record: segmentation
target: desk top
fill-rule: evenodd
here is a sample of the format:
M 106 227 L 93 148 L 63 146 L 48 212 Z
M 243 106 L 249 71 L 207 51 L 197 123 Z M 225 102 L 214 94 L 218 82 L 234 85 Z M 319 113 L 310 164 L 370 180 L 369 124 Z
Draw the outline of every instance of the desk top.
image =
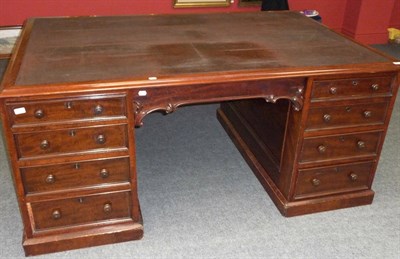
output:
M 237 81 L 253 78 L 290 77 L 331 73 L 356 72 L 368 72 L 380 70 L 398 70 L 398 66 L 394 66 L 391 59 L 334 32 L 320 24 L 295 12 L 274 12 L 161 15 L 98 17 L 42 18 L 30 19 L 26 24 L 15 55 L 12 59 L 10 68 L 3 83 L 4 90 L 11 90 L 12 86 L 75 85 L 79 84 L 99 88 L 112 85 L 125 84 L 144 86 L 158 84 L 183 84 L 189 82 L 203 83 L 232 80 Z

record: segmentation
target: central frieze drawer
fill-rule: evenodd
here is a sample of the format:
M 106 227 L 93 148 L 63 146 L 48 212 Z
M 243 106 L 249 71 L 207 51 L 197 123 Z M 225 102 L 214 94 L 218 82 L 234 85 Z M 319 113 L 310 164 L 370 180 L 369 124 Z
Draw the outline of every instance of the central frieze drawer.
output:
M 25 190 L 25 194 L 58 190 L 87 186 L 91 186 L 105 184 L 109 184 L 121 182 L 128 182 L 130 169 L 129 166 L 129 158 L 124 157 L 122 158 L 117 158 L 97 160 L 54 165 L 34 167 L 28 167 L 20 169 Z
M 306 125 L 306 130 L 310 130 L 330 128 L 335 128 L 352 126 L 375 125 L 380 125 L 384 124 L 386 114 L 388 107 L 388 102 L 379 102 L 381 103 L 367 104 L 349 105 L 341 106 L 319 107 L 315 107 L 310 109 Z
M 362 163 L 328 167 L 300 170 L 297 181 L 294 196 L 295 199 L 306 198 L 316 196 L 327 195 L 360 190 L 369 189 L 369 183 L 374 167 L 372 162 L 368 162 L 366 163 Z
M 337 98 L 350 98 L 360 96 L 366 97 L 381 96 L 392 96 L 392 89 L 391 85 L 392 81 L 392 77 L 387 76 L 387 77 L 359 78 L 348 79 L 328 80 L 314 81 L 313 88 L 311 96 L 313 102 L 318 99 Z
M 45 101 L 13 103 L 8 104 L 7 107 L 13 125 L 24 124 L 35 124 L 62 121 L 92 119 L 100 119 L 122 117 L 126 117 L 125 97 L 121 96 L 113 97 L 99 97 L 95 96 L 90 98 L 78 98 L 60 99 L 52 101 Z
M 33 221 L 36 230 L 42 230 L 51 228 L 69 226 L 81 224 L 90 223 L 114 219 L 128 218 L 131 216 L 130 199 L 130 192 L 120 192 L 116 193 L 112 193 L 88 196 L 43 202 L 39 202 L 31 203 Z
M 300 159 L 300 162 L 322 161 L 327 160 L 333 160 L 337 159 L 367 156 L 376 156 L 381 137 L 381 132 L 372 132 L 368 133 L 364 133 L 348 134 L 329 136 L 306 138 L 303 143 Z
M 26 133 L 16 134 L 15 137 L 18 149 L 18 153 L 20 158 L 63 153 L 70 153 L 100 149 L 122 148 L 128 146 L 126 125 L 112 125 L 110 126 L 106 126 L 86 128 L 80 128 L 64 130 L 44 131 L 45 132 Z

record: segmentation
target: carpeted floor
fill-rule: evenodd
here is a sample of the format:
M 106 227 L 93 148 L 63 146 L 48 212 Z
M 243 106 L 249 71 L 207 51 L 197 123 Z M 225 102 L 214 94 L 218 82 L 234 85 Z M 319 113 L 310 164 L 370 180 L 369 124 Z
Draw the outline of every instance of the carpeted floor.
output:
M 139 192 L 144 222 L 145 234 L 142 240 L 39 256 L 35 258 L 226 258 L 400 258 L 400 107 L 400 102 L 398 98 L 392 118 L 373 186 L 376 194 L 372 205 L 290 218 L 282 217 L 216 119 L 215 112 L 217 105 L 204 105 L 181 108 L 171 115 L 151 114 L 145 118 L 143 127 L 137 130 L 137 149 Z M 1 141 L 0 146 L 0 258 L 24 258 L 21 244 L 22 226 L 4 147 Z M 376 46 L 381 49 L 400 58 L 400 51 L 392 46 Z

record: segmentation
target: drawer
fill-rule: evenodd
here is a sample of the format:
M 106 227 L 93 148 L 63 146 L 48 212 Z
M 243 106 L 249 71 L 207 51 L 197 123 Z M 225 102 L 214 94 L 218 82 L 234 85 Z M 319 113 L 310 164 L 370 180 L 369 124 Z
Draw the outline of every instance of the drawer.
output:
M 56 165 L 22 168 L 20 169 L 25 191 L 26 194 L 33 193 L 50 191 L 87 186 L 116 183 L 121 182 L 128 182 L 130 169 L 129 164 L 129 158 L 125 157 L 123 158 L 119 158 L 88 161 Z
M 108 126 L 85 128 L 67 129 L 41 132 L 16 134 L 15 137 L 19 155 L 22 158 L 27 157 L 49 155 L 53 155 L 61 153 L 71 153 L 87 151 L 92 151 L 98 149 L 105 149 L 122 148 L 128 146 L 127 134 L 125 125 L 112 125 Z
M 302 149 L 300 157 L 300 162 L 322 161 L 366 156 L 376 156 L 380 142 L 382 132 L 373 132 L 371 133 L 362 133 L 327 136 L 310 138 L 306 138 L 303 143 Z
M 359 78 L 350 79 L 328 80 L 315 81 L 313 85 L 312 93 L 311 95 L 312 101 L 316 101 L 317 99 L 338 98 L 349 98 L 362 96 L 366 97 L 381 96 L 391 96 L 392 92 L 392 77 L 387 76 L 387 77 Z
M 120 192 L 116 193 L 112 193 L 90 196 L 42 202 L 31 203 L 31 211 L 35 230 L 42 230 L 52 228 L 70 226 L 81 224 L 85 224 L 108 220 L 114 219 L 129 218 L 131 214 L 130 201 L 130 192 Z
M 24 124 L 33 124 L 73 120 L 96 119 L 102 119 L 120 117 L 126 117 L 125 98 L 122 96 L 105 98 L 105 97 L 97 97 L 60 99 L 48 101 L 38 101 L 15 103 L 10 103 L 6 105 L 13 125 Z
M 299 171 L 294 194 L 294 198 L 297 199 L 341 193 L 353 191 L 365 190 L 370 188 L 369 184 L 374 168 L 374 163 L 370 162 L 366 163 L 351 164 L 331 167 L 329 167 L 308 169 Z
M 388 102 L 384 102 L 366 104 L 352 105 L 341 106 L 319 107 L 315 107 L 310 109 L 306 125 L 306 130 L 312 130 L 330 128 L 334 128 L 354 126 L 375 125 L 380 125 L 384 124 L 387 110 L 388 108 Z

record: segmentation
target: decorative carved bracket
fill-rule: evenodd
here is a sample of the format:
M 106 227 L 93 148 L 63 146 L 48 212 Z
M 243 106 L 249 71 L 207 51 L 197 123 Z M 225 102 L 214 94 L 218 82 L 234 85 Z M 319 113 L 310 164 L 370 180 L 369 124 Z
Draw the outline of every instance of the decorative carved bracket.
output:
M 145 109 L 143 105 L 140 101 L 134 101 L 134 104 L 136 108 L 135 111 L 135 126 L 142 126 L 143 124 L 143 118 L 148 114 L 154 111 L 159 110 L 164 110 L 166 114 L 169 114 L 177 110 L 177 109 L 179 105 L 177 104 L 167 103 L 166 105 L 159 107 L 154 108 L 154 107 L 148 110 Z M 148 108 L 150 107 L 149 105 Z
M 263 98 L 267 102 L 274 103 L 280 99 L 287 99 L 291 101 L 294 110 L 299 111 L 303 108 L 303 95 L 305 79 L 275 79 L 277 80 L 254 81 L 246 82 L 197 85 L 169 86 L 146 89 L 146 95 L 142 96 L 136 95 L 133 101 L 135 108 L 135 126 L 143 126 L 143 118 L 148 114 L 154 111 L 161 110 L 168 114 L 174 112 L 179 106 L 198 103 L 206 103 L 246 99 Z
M 287 99 L 291 101 L 293 107 L 296 111 L 300 111 L 302 109 L 303 105 L 304 102 L 303 97 L 304 86 L 299 86 L 298 85 L 297 90 L 293 96 L 279 96 L 271 95 L 267 96 L 264 98 L 266 102 L 275 103 L 277 100 L 282 99 Z

